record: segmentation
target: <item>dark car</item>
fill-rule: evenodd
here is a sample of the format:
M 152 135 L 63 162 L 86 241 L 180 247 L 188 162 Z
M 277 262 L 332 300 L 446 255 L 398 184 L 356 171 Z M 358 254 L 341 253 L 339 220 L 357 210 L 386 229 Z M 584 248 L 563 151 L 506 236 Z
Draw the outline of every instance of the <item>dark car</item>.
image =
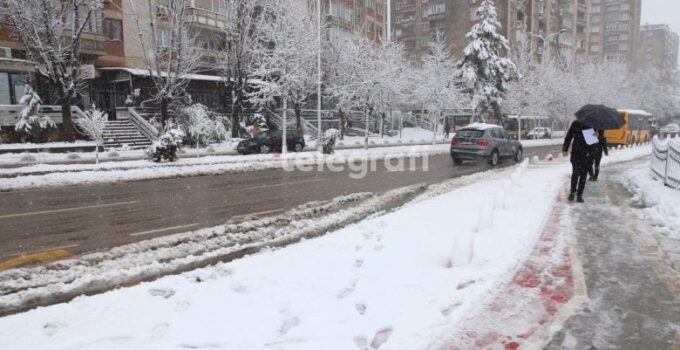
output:
M 261 132 L 255 137 L 241 141 L 237 147 L 237 152 L 241 154 L 264 153 L 269 153 L 273 151 L 280 152 L 282 148 L 282 130 L 273 131 L 267 130 Z M 305 145 L 304 137 L 295 131 L 287 130 L 287 146 L 290 151 L 300 152 L 304 149 Z
M 513 159 L 517 162 L 521 161 L 523 157 L 523 151 L 521 143 L 511 138 L 509 134 L 499 126 L 490 124 L 475 123 L 467 126 L 457 132 L 451 141 L 450 153 L 454 163 L 458 165 L 462 164 L 464 160 L 487 160 L 491 166 L 496 166 L 501 158 Z

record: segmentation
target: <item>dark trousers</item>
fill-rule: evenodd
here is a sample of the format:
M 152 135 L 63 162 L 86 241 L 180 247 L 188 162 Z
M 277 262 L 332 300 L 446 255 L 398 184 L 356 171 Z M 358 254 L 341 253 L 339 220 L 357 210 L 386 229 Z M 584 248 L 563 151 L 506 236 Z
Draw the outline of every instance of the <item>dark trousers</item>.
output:
M 592 169 L 592 160 L 587 161 L 582 161 L 572 162 L 571 190 L 571 193 L 577 193 L 578 196 L 582 196 L 585 188 L 588 173 L 589 169 Z
M 588 168 L 588 172 L 591 177 L 592 178 L 596 180 L 598 178 L 600 170 L 600 165 L 603 153 L 602 151 L 598 152 L 595 152 L 592 166 Z

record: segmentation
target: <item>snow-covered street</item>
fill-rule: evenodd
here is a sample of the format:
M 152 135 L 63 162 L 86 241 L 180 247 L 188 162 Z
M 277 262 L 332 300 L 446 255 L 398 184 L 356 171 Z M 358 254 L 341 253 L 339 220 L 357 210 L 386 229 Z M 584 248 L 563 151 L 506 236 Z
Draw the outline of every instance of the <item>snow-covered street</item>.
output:
M 395 211 L 381 214 L 326 235 L 283 248 L 266 251 L 229 262 L 90 297 L 80 297 L 70 302 L 38 309 L 0 319 L 0 348 L 106 349 L 191 348 L 210 347 L 228 349 L 378 349 L 423 349 L 429 346 L 446 346 L 448 337 L 461 327 L 460 320 L 479 311 L 520 268 L 533 249 L 564 186 L 570 167 L 561 158 L 552 161 L 529 164 L 467 178 L 455 179 L 432 186 L 411 203 Z M 634 159 L 649 154 L 649 145 L 612 152 L 606 163 Z

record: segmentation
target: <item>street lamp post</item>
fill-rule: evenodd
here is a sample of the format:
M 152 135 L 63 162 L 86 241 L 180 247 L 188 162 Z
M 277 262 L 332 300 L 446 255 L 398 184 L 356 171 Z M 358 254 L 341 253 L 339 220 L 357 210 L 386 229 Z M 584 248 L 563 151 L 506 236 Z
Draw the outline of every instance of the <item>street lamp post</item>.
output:
M 387 21 L 387 41 L 388 43 L 391 42 L 391 0 L 387 0 L 386 3 L 386 7 L 387 7 L 386 11 L 387 11 L 386 15 Z
M 322 148 L 321 143 L 322 128 L 321 125 L 321 83 L 322 85 L 321 76 L 321 0 L 317 0 L 318 32 L 317 43 L 318 47 L 317 58 L 317 72 L 318 76 L 317 87 L 317 150 L 320 152 Z

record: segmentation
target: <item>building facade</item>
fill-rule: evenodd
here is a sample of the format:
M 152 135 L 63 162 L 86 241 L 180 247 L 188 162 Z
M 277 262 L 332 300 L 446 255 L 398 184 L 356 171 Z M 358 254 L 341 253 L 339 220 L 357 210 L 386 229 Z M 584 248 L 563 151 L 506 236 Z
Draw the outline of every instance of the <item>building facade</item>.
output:
M 359 34 L 363 35 L 368 38 L 375 41 L 383 40 L 386 33 L 386 0 L 321 0 L 322 14 L 325 18 L 327 25 L 327 38 L 332 44 L 337 43 L 348 38 L 352 35 Z M 316 1 L 312 0 L 311 8 L 316 9 Z
M 666 25 L 647 25 L 641 26 L 640 43 L 639 57 L 638 61 L 640 68 L 654 68 L 662 72 L 672 72 L 678 68 L 678 61 L 679 39 L 678 34 L 671 31 L 670 26 Z
M 641 0 L 590 0 L 589 23 L 589 32 L 587 44 L 587 54 L 591 62 L 602 62 L 628 64 L 633 69 L 636 65 L 636 53 L 640 44 Z

